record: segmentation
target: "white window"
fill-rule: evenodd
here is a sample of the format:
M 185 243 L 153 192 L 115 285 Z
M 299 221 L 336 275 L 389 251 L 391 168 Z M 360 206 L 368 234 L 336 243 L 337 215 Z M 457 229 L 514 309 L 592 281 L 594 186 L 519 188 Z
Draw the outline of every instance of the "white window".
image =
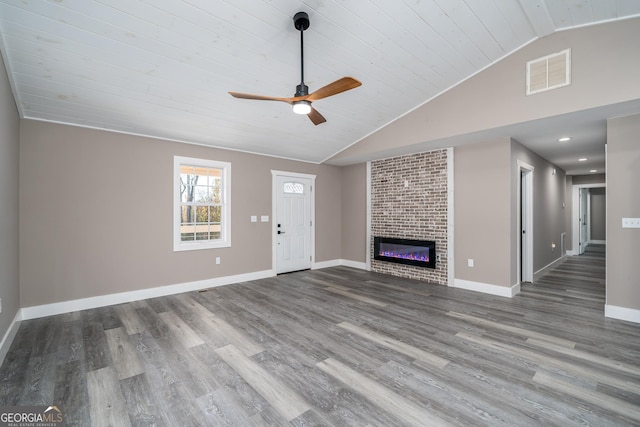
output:
M 180 251 L 227 247 L 231 246 L 230 231 L 230 185 L 231 167 L 230 163 L 202 159 L 174 156 L 174 251 Z
M 283 185 L 283 192 L 289 194 L 304 194 L 304 184 L 297 182 L 285 182 Z

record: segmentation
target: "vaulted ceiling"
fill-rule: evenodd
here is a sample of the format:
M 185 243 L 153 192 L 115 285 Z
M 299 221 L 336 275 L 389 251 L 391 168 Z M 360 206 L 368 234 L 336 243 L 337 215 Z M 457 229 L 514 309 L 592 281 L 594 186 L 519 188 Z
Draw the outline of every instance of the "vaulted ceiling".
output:
M 98 128 L 314 162 L 322 161 L 533 40 L 561 29 L 640 15 L 640 0 L 429 0 L 417 1 L 263 0 L 0 0 L 0 45 L 21 117 Z M 300 81 L 300 38 L 291 18 L 298 10 L 308 12 L 312 24 L 304 34 L 305 81 L 311 92 L 341 77 L 350 75 L 362 81 L 363 86 L 313 103 L 328 121 L 315 127 L 305 116 L 293 114 L 289 104 L 231 98 L 228 91 L 291 97 Z

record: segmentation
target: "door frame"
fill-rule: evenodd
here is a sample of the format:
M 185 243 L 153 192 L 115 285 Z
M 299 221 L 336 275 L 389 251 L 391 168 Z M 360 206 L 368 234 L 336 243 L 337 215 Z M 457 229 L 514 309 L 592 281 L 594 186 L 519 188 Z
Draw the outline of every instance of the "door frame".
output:
M 534 278 L 533 267 L 533 190 L 534 192 L 533 179 L 534 167 L 518 159 L 517 164 L 518 176 L 517 195 L 517 273 L 518 283 L 526 282 L 533 283 Z M 527 233 L 523 248 L 523 227 Z M 523 198 L 522 189 L 523 183 L 526 187 L 527 191 Z M 523 208 L 525 211 L 525 224 L 522 223 L 522 214 Z
M 301 178 L 309 179 L 311 183 L 310 206 L 310 216 L 311 222 L 310 239 L 309 244 L 310 244 L 311 268 L 314 269 L 315 259 L 315 193 L 315 183 L 316 175 L 275 170 L 271 170 L 272 178 L 272 215 L 271 213 L 272 222 L 272 271 L 275 276 L 277 269 L 277 240 L 276 236 L 277 232 L 277 203 L 278 193 L 280 190 L 277 186 L 277 177 Z
M 572 247 L 571 251 L 567 251 L 567 255 L 580 255 L 580 235 L 579 220 L 580 208 L 579 193 L 580 189 L 601 188 L 606 188 L 606 183 L 593 183 L 591 184 L 577 184 L 572 186 L 572 211 L 571 215 L 572 227 L 571 226 L 572 234 Z M 590 223 L 588 225 L 587 231 L 590 227 Z

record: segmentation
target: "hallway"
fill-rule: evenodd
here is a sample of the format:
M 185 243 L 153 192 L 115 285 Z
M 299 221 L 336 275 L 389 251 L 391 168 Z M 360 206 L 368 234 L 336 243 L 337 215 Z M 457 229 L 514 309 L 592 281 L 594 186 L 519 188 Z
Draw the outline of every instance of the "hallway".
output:
M 592 316 L 594 310 L 602 316 L 604 315 L 605 293 L 605 263 L 606 245 L 600 244 L 590 244 L 585 250 L 584 254 L 576 256 L 568 256 L 565 261 L 533 283 L 523 286 L 520 296 L 540 300 L 546 300 L 552 303 L 560 303 L 558 309 L 579 313 L 581 309 L 586 309 Z

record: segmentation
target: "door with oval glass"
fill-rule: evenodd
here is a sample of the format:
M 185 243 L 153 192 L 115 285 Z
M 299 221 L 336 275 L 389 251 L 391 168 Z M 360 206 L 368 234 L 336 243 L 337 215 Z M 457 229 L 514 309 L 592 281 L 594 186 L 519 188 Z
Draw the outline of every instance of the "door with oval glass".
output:
M 276 234 L 276 274 L 307 269 L 311 269 L 311 202 L 312 182 L 310 178 L 295 176 L 286 176 L 278 175 L 275 182 L 276 194 L 275 230 Z

